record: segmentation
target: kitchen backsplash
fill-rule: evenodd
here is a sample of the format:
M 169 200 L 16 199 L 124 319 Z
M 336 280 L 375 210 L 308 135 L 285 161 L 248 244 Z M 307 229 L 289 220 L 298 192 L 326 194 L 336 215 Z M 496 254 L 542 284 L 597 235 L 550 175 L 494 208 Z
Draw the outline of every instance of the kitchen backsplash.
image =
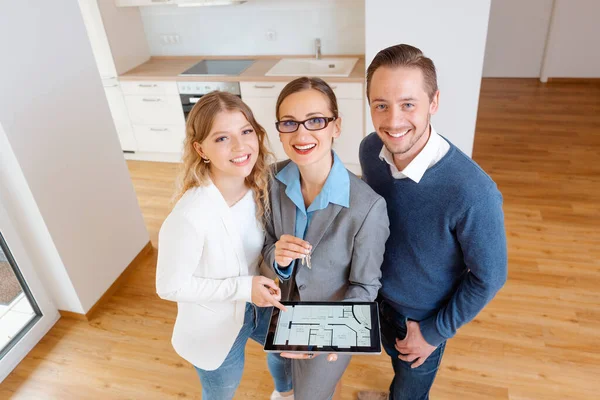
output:
M 321 38 L 323 55 L 334 54 L 364 54 L 365 43 L 364 24 L 365 0 L 249 0 L 244 4 L 233 6 L 189 7 L 182 8 L 169 6 L 140 7 L 146 35 L 152 55 L 263 55 L 314 54 L 314 38 Z

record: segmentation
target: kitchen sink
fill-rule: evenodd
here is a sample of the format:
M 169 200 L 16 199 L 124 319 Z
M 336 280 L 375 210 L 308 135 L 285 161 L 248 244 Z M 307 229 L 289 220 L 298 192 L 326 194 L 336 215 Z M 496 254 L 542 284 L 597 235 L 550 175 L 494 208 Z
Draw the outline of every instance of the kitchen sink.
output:
M 341 77 L 346 77 L 350 74 L 359 58 L 325 58 L 321 59 L 311 58 L 283 58 L 264 75 L 269 76 L 318 76 Z

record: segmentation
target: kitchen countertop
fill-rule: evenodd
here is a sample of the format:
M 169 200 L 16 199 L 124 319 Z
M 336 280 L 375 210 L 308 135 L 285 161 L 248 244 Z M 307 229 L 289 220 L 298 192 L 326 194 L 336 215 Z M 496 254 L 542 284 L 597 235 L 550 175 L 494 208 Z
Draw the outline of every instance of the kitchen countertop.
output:
M 224 82 L 259 81 L 270 81 L 277 82 L 293 80 L 295 76 L 264 76 L 281 58 L 310 58 L 310 56 L 193 56 L 155 56 L 143 64 L 119 76 L 119 80 L 124 81 L 199 81 L 207 82 L 214 81 Z M 233 76 L 180 76 L 178 75 L 196 63 L 205 59 L 252 59 L 256 60 L 253 64 L 239 75 Z M 358 82 L 363 83 L 365 79 L 365 61 L 363 55 L 343 56 L 325 55 L 322 59 L 333 58 L 345 58 L 358 57 L 359 59 L 354 68 L 348 77 L 331 77 L 327 76 L 321 77 L 329 82 Z

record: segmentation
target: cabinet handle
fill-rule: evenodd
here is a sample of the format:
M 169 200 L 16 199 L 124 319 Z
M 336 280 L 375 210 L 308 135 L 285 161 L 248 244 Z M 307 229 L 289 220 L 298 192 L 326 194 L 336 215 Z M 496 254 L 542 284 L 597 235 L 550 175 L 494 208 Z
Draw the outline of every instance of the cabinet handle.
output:
M 146 88 L 157 87 L 157 84 L 138 84 L 139 88 L 140 87 Z
M 151 131 L 158 132 L 166 132 L 170 130 L 167 128 L 150 128 Z
M 152 3 L 162 3 L 170 1 L 171 0 L 151 0 Z
M 143 98 L 142 101 L 147 102 L 159 102 L 162 100 L 159 98 Z
M 263 88 L 268 89 L 273 88 L 276 86 L 274 85 L 256 85 L 255 83 L 254 87 L 257 88 Z

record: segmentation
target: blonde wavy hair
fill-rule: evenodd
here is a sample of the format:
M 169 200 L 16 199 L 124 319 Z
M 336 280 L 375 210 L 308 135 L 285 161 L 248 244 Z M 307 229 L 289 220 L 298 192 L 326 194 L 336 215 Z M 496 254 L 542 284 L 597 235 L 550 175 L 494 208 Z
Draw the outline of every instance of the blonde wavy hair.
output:
M 210 133 L 215 117 L 221 112 L 239 111 L 243 114 L 256 133 L 258 138 L 259 149 L 256 163 L 250 175 L 245 178 L 245 183 L 252 190 L 257 209 L 256 214 L 257 220 L 262 221 L 270 215 L 270 209 L 268 191 L 269 182 L 271 177 L 271 169 L 269 165 L 274 157 L 269 149 L 266 131 L 256 120 L 251 110 L 238 96 L 226 92 L 214 91 L 200 98 L 189 114 L 186 125 L 186 136 L 184 142 L 181 171 L 177 180 L 177 190 L 172 202 L 177 202 L 187 190 L 195 187 L 208 185 L 209 179 L 210 164 L 206 164 L 194 148 L 194 142 L 202 143 Z

